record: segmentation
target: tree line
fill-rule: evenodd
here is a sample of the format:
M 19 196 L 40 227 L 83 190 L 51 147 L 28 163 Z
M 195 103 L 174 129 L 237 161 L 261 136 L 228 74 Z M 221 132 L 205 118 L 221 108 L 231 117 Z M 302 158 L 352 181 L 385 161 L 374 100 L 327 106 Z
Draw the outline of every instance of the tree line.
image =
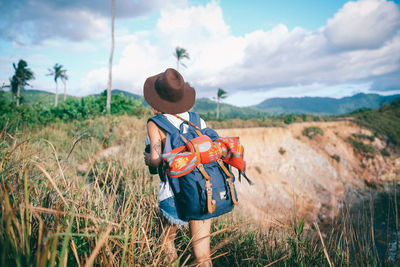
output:
M 35 78 L 33 72 L 28 66 L 27 62 L 21 59 L 16 66 L 13 62 L 15 73 L 10 80 L 10 84 L 6 86 L 3 84 L 1 89 L 7 87 L 11 88 L 13 96 L 16 101 L 16 106 L 19 106 L 21 101 L 21 89 L 30 84 L 27 82 Z M 109 61 L 109 69 L 108 82 L 106 92 L 106 106 L 107 114 L 111 114 L 111 99 L 112 77 L 112 70 L 115 39 L 114 33 L 115 23 L 115 16 L 116 0 L 112 0 L 111 5 L 111 47 Z M 54 77 L 55 87 L 55 101 L 54 106 L 58 107 L 58 80 L 61 79 L 64 85 L 64 103 L 66 99 L 66 83 L 68 79 L 67 70 L 60 64 L 56 63 L 47 75 Z M 180 64 L 186 68 L 186 65 L 181 61 L 184 59 L 190 59 L 189 55 L 186 49 L 178 46 L 175 49 L 174 55 L 177 61 L 177 71 L 179 71 Z M 219 104 L 222 99 L 226 98 L 227 94 L 222 88 L 218 88 L 217 95 L 217 119 L 219 119 Z
M 17 107 L 20 106 L 23 98 L 21 93 L 25 88 L 26 86 L 30 86 L 29 82 L 35 78 L 33 71 L 28 66 L 27 62 L 21 58 L 17 64 L 13 63 L 14 75 L 10 79 L 10 85 L 3 85 L 2 88 L 10 88 Z M 69 78 L 66 70 L 63 65 L 56 63 L 53 67 L 48 69 L 48 73 L 46 75 L 52 77 L 55 83 L 55 96 L 54 107 L 58 107 L 58 81 L 61 80 L 64 86 L 64 103 L 66 100 L 67 82 Z M 179 72 L 179 66 L 188 67 L 181 61 L 184 59 L 190 59 L 189 54 L 186 49 L 178 46 L 175 50 L 173 54 L 176 59 L 176 67 Z M 109 79 L 106 94 L 106 101 L 105 101 L 107 113 L 111 115 L 111 92 L 112 74 L 111 70 L 112 68 L 113 48 L 110 57 L 110 62 Z M 216 98 L 217 104 L 216 119 L 219 120 L 220 116 L 220 102 L 227 97 L 227 92 L 221 88 L 218 88 Z
M 9 80 L 9 85 L 3 84 L 1 89 L 6 88 L 10 88 L 11 91 L 16 104 L 16 106 L 20 106 L 23 98 L 21 93 L 25 88 L 26 86 L 30 86 L 29 81 L 35 79 L 34 73 L 28 66 L 27 62 L 21 58 L 17 64 L 13 63 L 14 74 Z M 56 85 L 55 103 L 54 106 L 57 107 L 58 103 L 58 81 L 60 78 L 64 85 L 64 102 L 66 99 L 66 83 L 68 79 L 67 70 L 63 68 L 63 66 L 57 63 L 53 67 L 48 69 L 49 73 L 48 72 L 47 76 L 52 76 Z

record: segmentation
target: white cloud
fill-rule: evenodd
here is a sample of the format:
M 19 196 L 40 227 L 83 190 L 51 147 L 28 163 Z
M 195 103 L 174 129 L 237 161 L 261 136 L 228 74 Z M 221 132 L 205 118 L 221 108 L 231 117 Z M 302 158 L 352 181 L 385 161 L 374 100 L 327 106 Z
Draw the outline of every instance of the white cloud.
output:
M 186 61 L 188 69 L 180 69 L 187 81 L 194 85 L 203 83 L 207 84 L 214 79 L 216 84 L 218 80 L 213 77 L 208 81 L 204 82 L 210 71 L 218 71 L 222 68 L 228 67 L 239 60 L 235 47 L 236 38 L 229 34 L 229 28 L 223 20 L 221 9 L 216 2 L 212 2 L 204 7 L 192 7 L 185 9 L 176 9 L 172 11 L 163 11 L 155 29 L 151 34 L 156 38 L 153 42 L 149 40 L 149 33 L 140 32 L 140 34 L 117 37 L 117 39 L 130 42 L 124 49 L 121 60 L 114 65 L 113 72 L 113 88 L 120 88 L 141 94 L 144 81 L 147 77 L 161 72 L 170 67 L 177 68 L 173 53 L 176 46 L 183 46 L 189 51 L 190 60 Z M 95 70 L 88 75 L 92 78 L 96 73 L 103 76 L 99 79 L 88 78 L 83 87 L 89 86 L 88 92 L 96 90 L 98 81 L 104 78 L 103 73 Z
M 109 32 L 109 23 L 111 15 L 111 0 L 71 0 L 65 1 L 43 0 L 20 0 L 14 1 L 10 0 L 0 1 L 0 10 L 2 15 L 0 18 L 0 38 L 14 41 L 24 44 L 40 44 L 45 40 L 58 38 L 75 41 L 91 40 L 100 38 Z M 186 0 L 117 0 L 116 5 L 115 14 L 116 18 L 135 18 L 143 16 L 161 7 L 170 8 L 173 3 L 178 6 L 186 6 Z
M 161 38 L 170 40 L 171 41 L 197 42 L 201 43 L 210 39 L 217 39 L 226 37 L 229 33 L 229 26 L 224 22 L 221 9 L 216 2 L 211 2 L 205 6 L 190 7 L 188 8 L 169 11 L 162 11 L 161 16 L 157 24 L 157 33 L 159 33 Z
M 333 48 L 340 49 L 375 49 L 381 46 L 399 30 L 400 20 L 400 12 L 397 6 L 394 2 L 389 2 L 381 0 L 364 0 L 362 1 L 346 3 L 333 18 L 329 20 L 326 26 L 323 30 L 325 35 Z
M 257 30 L 241 37 L 233 36 L 223 18 L 223 14 L 218 2 L 213 1 L 204 6 L 163 10 L 155 29 L 149 32 L 117 37 L 130 43 L 125 47 L 122 57 L 113 68 L 114 87 L 141 94 L 144 81 L 149 76 L 163 71 L 168 67 L 175 67 L 175 60 L 172 54 L 176 46 L 182 46 L 190 53 L 190 60 L 184 61 L 188 67 L 179 69 L 183 75 L 197 90 L 199 96 L 214 96 L 217 87 L 222 87 L 232 95 L 239 92 L 260 97 L 259 90 L 268 91 L 285 88 L 289 88 L 291 92 L 312 95 L 312 91 L 322 91 L 316 84 L 331 88 L 330 93 L 340 84 L 347 85 L 361 84 L 363 89 L 365 84 L 372 84 L 381 90 L 385 90 L 385 76 L 390 80 L 390 87 L 386 89 L 393 89 L 393 84 L 400 84 L 399 76 L 394 74 L 400 72 L 400 47 L 399 8 L 395 3 L 378 0 L 365 0 L 367 1 L 350 2 L 344 5 L 325 26 L 316 31 L 308 31 L 299 27 L 290 30 L 284 25 L 280 24 L 268 31 Z M 96 91 L 100 80 L 105 88 L 106 69 L 91 71 L 83 86 L 90 92 Z
M 103 91 L 103 90 L 107 88 L 108 76 L 108 69 L 106 68 L 100 68 L 102 69 L 97 69 L 90 72 L 87 76 L 82 83 L 82 89 L 78 92 L 74 92 L 81 96 L 90 94 L 95 93 L 99 93 Z
M 22 1 L 17 4 L 10 3 L 10 5 L 3 8 L 8 10 L 0 20 L 0 30 L 1 38 L 9 39 L 21 44 L 39 44 L 46 40 L 51 39 L 60 38 L 68 40 L 77 41 L 100 38 L 104 36 L 109 23 L 105 18 L 87 9 L 81 9 L 73 7 L 67 8 L 59 8 L 47 2 L 31 1 Z

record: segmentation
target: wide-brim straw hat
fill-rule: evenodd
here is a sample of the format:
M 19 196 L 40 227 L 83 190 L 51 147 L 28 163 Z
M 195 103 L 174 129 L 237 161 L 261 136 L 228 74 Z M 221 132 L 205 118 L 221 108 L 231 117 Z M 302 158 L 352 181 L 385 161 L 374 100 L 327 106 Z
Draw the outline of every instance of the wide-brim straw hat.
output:
M 196 94 L 195 90 L 186 83 L 180 73 L 174 69 L 169 68 L 164 72 L 147 78 L 144 85 L 144 97 L 148 104 L 158 111 L 165 113 L 174 114 L 185 112 L 191 109 L 195 102 L 195 98 Z

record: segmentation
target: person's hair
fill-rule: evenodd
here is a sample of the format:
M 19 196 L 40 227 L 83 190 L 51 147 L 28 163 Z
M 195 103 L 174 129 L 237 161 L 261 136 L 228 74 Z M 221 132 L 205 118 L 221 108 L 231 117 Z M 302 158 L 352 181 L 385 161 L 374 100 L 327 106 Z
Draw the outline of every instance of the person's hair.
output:
M 152 115 L 154 116 L 164 114 L 164 113 L 157 110 L 153 108 L 151 108 Z

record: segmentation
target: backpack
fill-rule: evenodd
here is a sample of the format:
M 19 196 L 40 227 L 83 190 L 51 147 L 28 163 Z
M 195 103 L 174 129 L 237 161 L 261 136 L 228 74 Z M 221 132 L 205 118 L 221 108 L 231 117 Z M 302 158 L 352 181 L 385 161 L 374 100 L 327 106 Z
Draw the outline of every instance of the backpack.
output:
M 183 121 L 178 130 L 164 115 L 159 115 L 149 119 L 166 132 L 168 133 L 163 156 L 163 168 L 159 168 L 160 172 L 165 172 L 174 195 L 179 217 L 184 220 L 202 220 L 217 217 L 228 212 L 232 211 L 233 207 L 238 203 L 236 190 L 234 184 L 235 178 L 228 165 L 236 166 L 239 170 L 239 179 L 244 170 L 243 153 L 243 146 L 240 145 L 238 137 L 230 138 L 220 138 L 216 132 L 210 128 L 200 129 L 201 122 L 200 117 L 197 113 L 189 112 L 189 122 L 175 115 Z M 189 125 L 187 133 L 183 133 L 183 127 L 185 123 Z M 159 173 L 161 178 L 165 176 L 164 173 Z M 252 183 L 248 178 L 244 175 L 248 182 Z

